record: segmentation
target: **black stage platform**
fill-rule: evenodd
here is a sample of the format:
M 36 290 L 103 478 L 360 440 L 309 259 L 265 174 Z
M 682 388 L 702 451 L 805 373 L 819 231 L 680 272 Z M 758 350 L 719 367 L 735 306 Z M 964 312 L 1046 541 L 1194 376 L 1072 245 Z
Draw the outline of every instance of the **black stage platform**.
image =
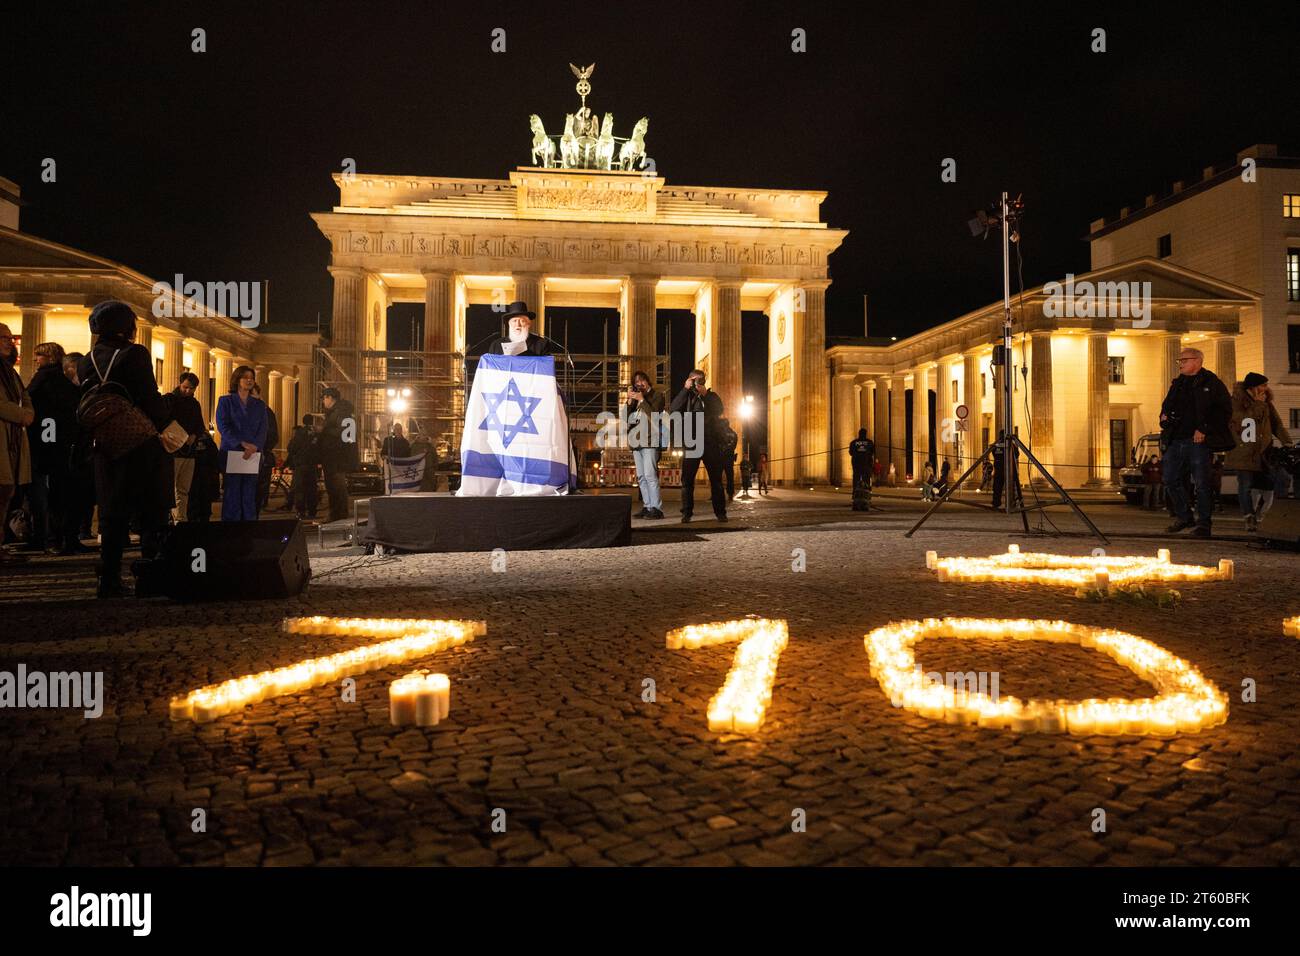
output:
M 444 492 L 370 498 L 369 521 L 362 542 L 410 552 L 444 552 L 588 548 L 630 545 L 632 496 L 615 494 L 532 497 L 458 497 Z

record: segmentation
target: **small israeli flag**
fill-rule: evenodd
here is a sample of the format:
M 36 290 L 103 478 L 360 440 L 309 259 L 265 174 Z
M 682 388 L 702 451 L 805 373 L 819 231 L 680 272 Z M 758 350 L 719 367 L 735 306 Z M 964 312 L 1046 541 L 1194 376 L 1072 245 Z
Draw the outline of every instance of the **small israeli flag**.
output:
M 531 496 L 568 494 L 573 473 L 566 412 L 559 398 L 553 356 L 511 356 L 484 354 L 479 360 L 471 391 L 462 438 L 460 496 Z
M 389 457 L 384 464 L 385 486 L 389 495 L 416 493 L 420 490 L 426 465 L 426 454 L 412 457 Z

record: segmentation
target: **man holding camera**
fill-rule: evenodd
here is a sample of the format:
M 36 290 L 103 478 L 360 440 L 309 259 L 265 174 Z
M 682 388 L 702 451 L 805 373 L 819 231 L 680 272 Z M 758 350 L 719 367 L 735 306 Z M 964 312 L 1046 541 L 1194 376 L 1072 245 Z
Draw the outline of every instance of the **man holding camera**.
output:
M 1231 399 L 1225 385 L 1214 373 L 1203 367 L 1204 354 L 1195 348 L 1184 348 L 1177 361 L 1180 373 L 1173 381 L 1163 403 L 1160 418 L 1164 451 L 1163 482 L 1176 520 L 1166 529 L 1170 533 L 1176 533 L 1194 525 L 1193 536 L 1210 538 L 1213 501 L 1211 486 L 1211 460 L 1214 452 L 1231 450 L 1236 443 L 1230 432 L 1229 423 L 1232 411 Z M 1184 483 L 1189 471 L 1195 491 L 1195 521 Z
M 660 452 L 661 418 L 665 404 L 664 395 L 653 388 L 646 373 L 637 370 L 633 375 L 631 388 L 627 394 L 628 416 L 628 445 L 632 450 L 644 508 L 633 517 L 652 519 L 664 519 L 657 467 Z
M 682 523 L 689 522 L 692 518 L 694 503 L 694 483 L 702 460 L 709 478 L 712 507 L 718 520 L 726 523 L 726 496 L 723 485 L 723 471 L 725 460 L 722 419 L 724 410 L 722 399 L 706 385 L 706 374 L 701 370 L 695 369 L 688 375 L 683 389 L 673 401 L 670 409 L 672 413 L 696 416 L 692 425 L 698 428 L 702 420 L 703 428 L 702 456 L 696 458 L 687 453 L 682 460 Z

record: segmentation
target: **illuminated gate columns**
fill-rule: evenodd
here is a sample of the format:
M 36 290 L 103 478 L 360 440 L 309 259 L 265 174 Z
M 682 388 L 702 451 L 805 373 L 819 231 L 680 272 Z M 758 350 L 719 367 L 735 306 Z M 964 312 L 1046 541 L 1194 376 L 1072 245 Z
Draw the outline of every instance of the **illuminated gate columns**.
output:
M 422 302 L 425 310 L 424 351 L 449 353 L 449 362 L 466 349 L 465 308 L 522 299 L 538 314 L 536 330 L 545 333 L 547 308 L 582 306 L 619 309 L 619 350 L 626 373 L 649 364 L 657 351 L 655 310 L 686 309 L 694 314 L 694 356 L 737 428 L 742 392 L 741 312 L 762 312 L 768 316 L 769 360 L 768 452 L 772 478 L 786 484 L 830 479 L 830 385 L 825 352 L 825 292 L 830 283 L 827 260 L 848 233 L 828 227 L 819 217 L 824 191 L 672 186 L 651 172 L 517 167 L 504 180 L 335 174 L 339 204 L 312 217 L 330 242 L 334 290 L 332 355 L 341 379 L 361 373 L 359 350 L 385 347 L 375 335 L 393 302 Z M 672 391 L 679 389 L 688 369 L 673 369 Z

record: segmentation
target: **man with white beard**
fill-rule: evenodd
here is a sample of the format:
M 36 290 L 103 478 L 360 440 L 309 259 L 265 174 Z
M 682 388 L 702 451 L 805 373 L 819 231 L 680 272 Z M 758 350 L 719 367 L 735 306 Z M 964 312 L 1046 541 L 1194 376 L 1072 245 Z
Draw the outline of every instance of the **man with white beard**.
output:
M 501 338 L 494 342 L 488 350 L 490 354 L 518 355 L 522 354 L 538 356 L 552 354 L 554 350 L 548 339 L 530 332 L 535 313 L 527 310 L 527 304 L 523 301 L 516 301 L 509 304 L 503 319 L 503 327 L 506 331 Z

